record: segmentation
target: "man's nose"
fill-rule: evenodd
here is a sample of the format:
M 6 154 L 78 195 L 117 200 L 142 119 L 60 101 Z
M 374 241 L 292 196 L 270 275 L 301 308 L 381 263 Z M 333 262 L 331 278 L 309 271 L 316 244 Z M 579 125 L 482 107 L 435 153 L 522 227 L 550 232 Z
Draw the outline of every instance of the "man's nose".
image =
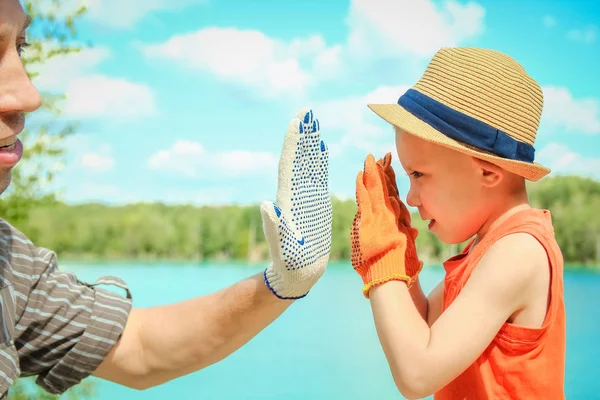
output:
M 23 112 L 32 112 L 38 109 L 42 103 L 42 99 L 40 94 L 31 81 L 19 56 L 16 51 L 5 54 L 4 59 L 0 63 L 0 113 Z

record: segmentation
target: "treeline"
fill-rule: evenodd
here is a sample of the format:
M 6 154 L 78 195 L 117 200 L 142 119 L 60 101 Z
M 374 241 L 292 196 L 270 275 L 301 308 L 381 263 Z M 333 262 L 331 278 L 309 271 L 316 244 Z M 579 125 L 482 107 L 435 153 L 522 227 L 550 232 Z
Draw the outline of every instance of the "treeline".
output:
M 113 260 L 117 259 L 174 260 L 238 259 L 253 262 L 264 261 L 269 255 L 263 233 L 259 206 L 168 206 L 161 204 L 138 204 L 119 206 L 109 206 L 97 204 L 71 205 L 53 203 L 34 207 L 28 218 L 17 225 L 37 244 L 55 250 L 61 258 Z M 557 237 L 566 261 L 571 264 L 584 265 L 600 265 L 600 181 L 571 176 L 547 178 L 530 186 L 530 198 L 533 205 L 551 210 Z M 333 198 L 333 227 L 332 260 L 347 260 L 350 256 L 349 232 L 356 207 L 354 200 L 343 201 Z M 420 231 L 417 243 L 419 254 L 425 262 L 438 262 L 460 250 L 464 244 L 457 246 L 444 245 L 429 231 L 418 215 L 413 215 L 413 223 Z

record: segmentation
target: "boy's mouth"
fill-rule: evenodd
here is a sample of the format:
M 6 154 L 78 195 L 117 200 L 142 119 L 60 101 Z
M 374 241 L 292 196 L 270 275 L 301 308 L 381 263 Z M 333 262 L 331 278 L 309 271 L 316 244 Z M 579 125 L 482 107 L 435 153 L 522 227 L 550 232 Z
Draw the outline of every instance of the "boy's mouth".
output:
M 430 220 L 430 221 L 428 225 L 428 229 L 430 229 L 431 230 L 433 225 L 435 224 L 435 219 L 434 219 Z

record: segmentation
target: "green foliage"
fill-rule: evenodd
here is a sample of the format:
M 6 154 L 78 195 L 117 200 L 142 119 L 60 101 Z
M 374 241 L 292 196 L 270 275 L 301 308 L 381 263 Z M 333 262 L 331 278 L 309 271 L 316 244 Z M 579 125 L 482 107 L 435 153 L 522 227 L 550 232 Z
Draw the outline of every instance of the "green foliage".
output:
M 233 205 L 216 207 L 168 206 L 161 204 L 138 204 L 122 206 L 108 206 L 96 204 L 70 205 L 51 203 L 33 209 L 27 222 L 19 226 L 34 242 L 57 251 L 61 258 L 82 259 L 168 259 L 173 260 L 236 259 L 263 261 L 269 257 L 262 229 L 262 222 L 258 205 L 241 207 Z M 600 265 L 600 182 L 578 177 L 557 177 L 545 179 L 529 187 L 532 205 L 551 210 L 558 242 L 562 249 L 566 261 L 570 263 Z M 356 207 L 354 200 L 343 201 L 333 198 L 332 260 L 348 260 L 350 256 L 349 234 Z M 437 263 L 461 250 L 465 243 L 455 246 L 444 245 L 428 228 L 416 213 L 412 218 L 412 223 L 420 232 L 416 242 L 420 256 L 425 263 Z
M 61 395 L 57 395 L 51 394 L 39 388 L 35 383 L 35 377 L 30 377 L 26 378 L 21 378 L 10 388 L 8 400 L 29 400 L 33 399 L 40 400 L 86 400 L 96 398 L 95 385 L 89 380 L 84 380 L 79 384 L 71 388 Z
M 566 262 L 600 265 L 600 183 L 590 178 L 561 176 L 550 179 L 545 179 L 535 184 L 530 185 L 531 199 L 532 204 L 538 207 L 550 209 L 553 217 L 555 231 Z

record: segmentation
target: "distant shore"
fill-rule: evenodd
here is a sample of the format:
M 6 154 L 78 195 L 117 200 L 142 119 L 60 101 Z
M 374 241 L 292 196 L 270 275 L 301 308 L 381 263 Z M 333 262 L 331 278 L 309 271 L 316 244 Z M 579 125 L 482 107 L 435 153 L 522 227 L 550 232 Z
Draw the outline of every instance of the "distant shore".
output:
M 268 259 L 252 260 L 237 258 L 192 259 L 188 258 L 157 258 L 151 257 L 129 258 L 123 258 L 117 257 L 103 258 L 74 256 L 58 255 L 58 264 L 67 264 L 71 265 L 76 264 L 132 264 L 136 265 L 143 264 L 165 264 L 187 266 L 200 266 L 209 265 L 213 266 L 221 264 L 254 267 L 266 266 L 269 261 Z M 583 270 L 596 271 L 600 273 L 600 265 L 595 264 L 565 263 L 565 269 L 572 270 Z M 441 267 L 443 260 L 430 260 L 424 264 L 424 268 L 437 268 Z M 338 259 L 332 259 L 329 263 L 334 264 L 350 263 L 350 260 Z

